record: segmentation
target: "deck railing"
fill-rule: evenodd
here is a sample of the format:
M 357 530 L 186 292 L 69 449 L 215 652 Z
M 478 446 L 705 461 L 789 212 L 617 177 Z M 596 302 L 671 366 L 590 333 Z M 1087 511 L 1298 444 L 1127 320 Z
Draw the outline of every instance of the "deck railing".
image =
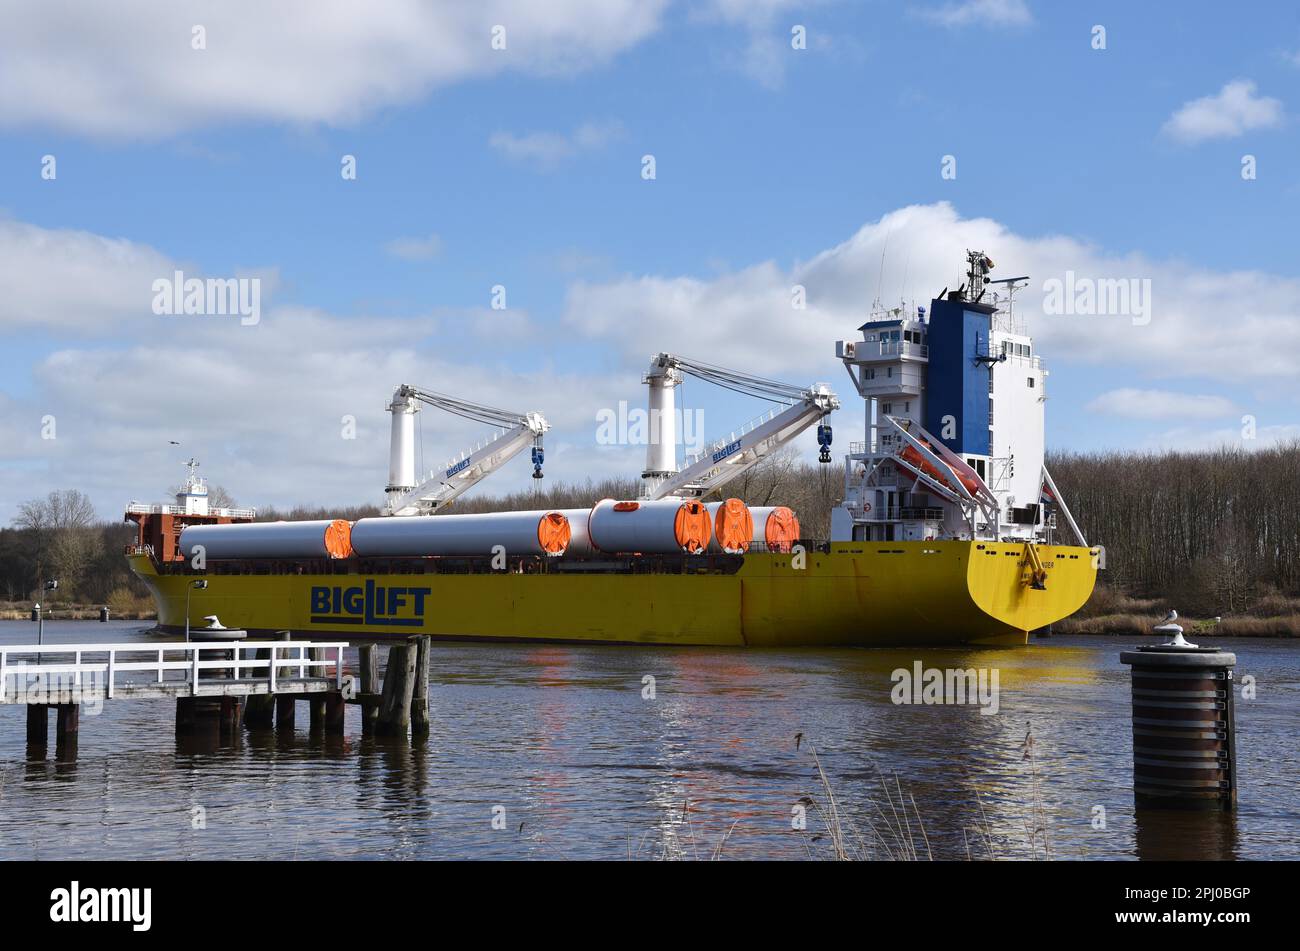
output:
M 53 644 L 0 646 L 0 703 L 22 703 L 33 679 L 44 690 L 75 690 L 80 694 L 112 699 L 119 690 L 150 697 L 168 693 L 180 696 L 227 692 L 222 686 L 238 680 L 242 685 L 256 685 L 252 692 L 273 693 L 309 681 L 333 680 L 334 689 L 342 688 L 344 642 L 243 641 L 142 644 Z M 203 671 L 226 671 L 225 677 L 204 679 Z M 242 656 L 265 649 L 268 657 Z M 320 658 L 312 657 L 313 649 L 321 652 Z M 10 680 L 17 689 L 11 695 Z

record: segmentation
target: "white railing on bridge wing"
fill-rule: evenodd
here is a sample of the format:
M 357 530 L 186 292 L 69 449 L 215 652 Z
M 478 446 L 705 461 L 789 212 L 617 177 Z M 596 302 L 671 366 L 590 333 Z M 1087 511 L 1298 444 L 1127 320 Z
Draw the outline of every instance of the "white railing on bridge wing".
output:
M 126 507 L 127 514 L 169 514 L 176 515 L 199 514 L 188 512 L 184 506 L 165 504 L 154 504 L 132 503 Z M 210 507 L 206 514 L 210 516 L 253 519 L 256 514 L 256 510 L 251 508 L 222 508 Z
M 95 687 L 94 692 L 112 700 L 116 688 L 149 684 L 188 689 L 193 696 L 200 692 L 200 671 L 220 669 L 231 672 L 227 680 L 264 680 L 272 694 L 282 684 L 333 677 L 335 689 L 342 688 L 344 642 L 288 641 L 243 641 L 142 644 L 56 644 L 0 646 L 0 703 L 23 702 L 23 693 L 33 680 L 55 689 Z M 269 657 L 240 656 L 267 649 Z M 123 655 L 153 655 L 148 659 L 124 659 Z M 321 676 L 309 677 L 308 671 L 321 667 Z M 313 649 L 323 652 L 320 660 L 310 656 Z M 9 681 L 15 680 L 15 696 L 10 696 Z M 296 675 L 282 676 L 280 670 L 296 670 Z M 224 681 L 210 680 L 214 686 Z

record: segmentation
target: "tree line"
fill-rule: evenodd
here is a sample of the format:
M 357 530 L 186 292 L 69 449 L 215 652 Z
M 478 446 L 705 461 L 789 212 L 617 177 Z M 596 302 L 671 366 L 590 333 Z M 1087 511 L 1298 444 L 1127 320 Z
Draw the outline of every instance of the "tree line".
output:
M 1228 447 L 1206 452 L 1144 452 L 1058 453 L 1049 457 L 1047 465 L 1088 541 L 1107 548 L 1106 584 L 1140 597 L 1164 597 L 1216 615 L 1243 611 L 1260 598 L 1300 596 L 1300 440 L 1251 451 Z

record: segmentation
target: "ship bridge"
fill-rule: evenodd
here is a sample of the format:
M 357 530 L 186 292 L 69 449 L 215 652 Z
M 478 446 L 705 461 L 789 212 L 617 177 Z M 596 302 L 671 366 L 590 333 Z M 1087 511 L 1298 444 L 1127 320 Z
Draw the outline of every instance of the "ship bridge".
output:
M 851 444 L 845 463 L 845 503 L 833 512 L 832 537 L 838 540 L 918 540 L 952 538 L 1043 539 L 1055 526 L 1040 502 L 1043 480 L 1045 382 L 1047 373 L 1022 322 L 1014 312 L 1014 294 L 1028 278 L 990 279 L 993 262 L 981 251 L 969 251 L 965 279 L 954 292 L 946 288 L 928 305 L 878 310 L 859 329 L 862 339 L 838 341 L 835 351 L 867 406 L 864 439 Z

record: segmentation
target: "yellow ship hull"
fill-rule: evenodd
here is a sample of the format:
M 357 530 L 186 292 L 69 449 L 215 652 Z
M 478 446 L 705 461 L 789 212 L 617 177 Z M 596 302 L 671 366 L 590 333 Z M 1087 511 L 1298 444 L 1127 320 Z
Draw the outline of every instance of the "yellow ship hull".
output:
M 785 554 L 749 554 L 735 573 L 569 573 L 230 574 L 207 572 L 207 589 L 190 589 L 196 574 L 160 572 L 148 554 L 129 554 L 130 567 L 153 590 L 162 631 L 184 632 L 188 589 L 190 625 L 204 627 L 204 616 L 216 614 L 224 625 L 258 634 L 287 630 L 297 635 L 350 637 L 361 640 L 425 634 L 444 639 L 712 646 L 931 646 L 966 643 L 1014 646 L 1026 643 L 1029 632 L 1069 616 L 1088 600 L 1096 579 L 1095 551 L 1079 547 L 1038 545 L 1036 550 L 1047 580 L 1041 590 L 1030 585 L 1033 570 L 1026 544 L 958 541 L 832 543 L 829 553 Z

